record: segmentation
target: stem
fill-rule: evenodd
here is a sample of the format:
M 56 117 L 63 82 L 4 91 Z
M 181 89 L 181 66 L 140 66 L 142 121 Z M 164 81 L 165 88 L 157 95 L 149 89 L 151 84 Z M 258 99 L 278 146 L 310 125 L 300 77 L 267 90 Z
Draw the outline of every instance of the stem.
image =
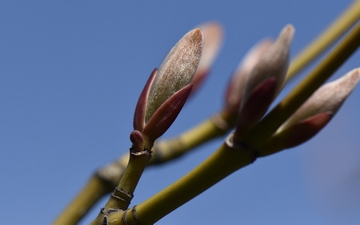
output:
M 149 151 L 145 150 L 141 152 L 132 152 L 130 149 L 130 156 L 128 165 L 124 172 L 118 185 L 111 196 L 106 204 L 105 208 L 113 208 L 125 210 L 127 209 L 133 196 L 133 194 L 140 178 L 144 170 L 151 158 L 151 154 Z M 123 199 L 129 196 L 129 199 L 124 201 L 120 200 L 116 197 L 120 197 Z
M 113 188 L 109 190 L 107 186 L 104 185 L 103 181 L 98 177 L 95 174 L 88 182 L 79 194 L 60 215 L 53 223 L 55 225 L 73 224 L 77 224 L 80 219 L 89 211 L 90 207 L 87 207 L 93 205 L 104 195 L 110 192 Z
M 123 176 L 122 176 L 118 185 L 113 192 L 105 206 L 105 208 L 101 210 L 97 217 L 91 224 L 95 225 L 100 224 L 104 224 L 104 221 L 108 221 L 108 217 L 116 212 L 120 212 L 127 209 L 129 206 L 133 197 L 133 194 L 140 178 L 146 166 L 151 158 L 151 154 L 148 150 L 144 150 L 139 152 L 134 150 L 131 147 L 130 152 L 130 156 L 128 165 L 125 170 Z
M 100 198 L 112 192 L 119 182 L 129 160 L 129 154 L 127 153 L 113 162 L 108 164 L 97 170 L 91 179 L 67 207 L 54 222 L 56 224 L 77 224 L 83 217 L 95 204 Z M 168 162 L 186 153 L 190 150 L 215 138 L 224 135 L 232 126 L 225 127 L 226 121 L 221 124 L 222 119 L 218 114 L 213 117 L 206 120 L 177 137 L 173 138 L 170 140 L 162 140 L 156 141 L 153 150 L 153 155 L 148 165 L 156 165 Z
M 359 20 L 360 16 L 360 1 L 357 0 L 344 11 L 331 25 L 310 44 L 298 54 L 292 62 L 288 70 L 287 79 L 291 79 L 292 78 L 309 64 L 313 60 L 317 57 L 327 48 L 334 42 L 345 32 Z
M 360 21 L 325 58 L 315 68 L 298 86 L 294 89 L 262 120 L 258 124 L 250 133 L 246 141 L 252 148 L 260 148 L 261 146 L 278 128 L 284 122 L 311 96 L 313 92 L 317 90 L 352 54 L 360 46 Z
M 163 190 L 142 203 L 136 206 L 136 214 L 141 224 L 146 225 L 155 223 L 163 217 L 193 198 L 203 192 L 235 171 L 253 162 L 254 160 L 254 155 L 249 151 L 245 149 L 232 149 L 223 143 L 220 148 L 196 168 L 180 179 Z M 128 224 L 136 224 L 136 221 L 131 213 L 127 213 L 126 217 Z M 114 217 L 118 217 L 120 215 L 114 215 Z

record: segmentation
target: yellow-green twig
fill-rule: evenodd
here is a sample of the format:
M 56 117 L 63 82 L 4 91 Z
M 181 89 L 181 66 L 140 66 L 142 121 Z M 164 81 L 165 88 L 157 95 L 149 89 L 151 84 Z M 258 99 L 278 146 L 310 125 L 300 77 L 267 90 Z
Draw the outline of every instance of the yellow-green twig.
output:
M 303 69 L 313 60 L 318 56 L 327 48 L 333 43 L 345 32 L 354 24 L 360 19 L 360 0 L 357 0 L 352 4 L 323 32 L 310 44 L 299 53 L 292 62 L 289 68 L 287 75 L 287 79 L 291 78 Z
M 136 151 L 131 148 L 129 162 L 119 183 L 111 195 L 108 201 L 105 206 L 100 212 L 95 220 L 90 224 L 107 224 L 108 219 L 109 215 L 111 215 L 115 212 L 126 210 L 129 206 L 133 197 L 133 193 L 144 170 L 151 158 L 151 153 L 147 150 L 140 151 Z
M 165 163 L 186 153 L 190 150 L 217 137 L 223 136 L 225 134 L 235 125 L 231 125 L 221 119 L 220 115 L 215 115 L 215 116 L 205 121 L 193 128 L 176 137 L 169 140 L 160 141 L 155 143 L 153 157 L 150 163 L 153 164 Z M 227 126 L 222 125 L 218 123 L 226 124 Z
M 76 197 L 62 213 L 54 222 L 53 224 L 56 225 L 73 224 L 77 224 L 80 219 L 87 213 L 90 208 L 88 206 L 94 205 L 101 197 L 113 190 L 113 188 L 109 189 L 106 185 L 103 185 L 103 181 L 96 176 L 93 176 L 88 182 L 82 190 Z
M 100 198 L 107 194 L 111 193 L 120 181 L 129 159 L 129 154 L 127 153 L 115 161 L 106 165 L 95 172 L 88 182 L 75 198 L 59 216 L 54 222 L 55 225 L 70 224 L 77 224 L 82 218 Z M 226 127 L 226 122 L 221 120 L 220 116 L 217 115 L 207 120 L 206 120 L 193 128 L 185 132 L 178 137 L 168 140 L 155 142 L 155 146 L 153 149 L 153 156 L 148 165 L 153 165 L 168 162 L 177 157 L 184 154 L 189 150 L 214 138 L 224 135 L 232 126 Z
M 186 175 L 171 185 L 142 203 L 136 206 L 136 214 L 140 223 L 144 225 L 148 225 L 153 224 L 172 211 L 193 198 L 238 169 L 247 165 L 253 162 L 255 158 L 251 152 L 244 149 L 232 149 L 223 143 L 220 148 L 207 159 L 197 167 Z M 127 213 L 126 217 L 128 224 L 136 224 L 134 217 L 134 213 Z M 108 221 L 115 221 L 119 215 L 115 215 Z M 124 224 L 118 221 L 112 224 Z

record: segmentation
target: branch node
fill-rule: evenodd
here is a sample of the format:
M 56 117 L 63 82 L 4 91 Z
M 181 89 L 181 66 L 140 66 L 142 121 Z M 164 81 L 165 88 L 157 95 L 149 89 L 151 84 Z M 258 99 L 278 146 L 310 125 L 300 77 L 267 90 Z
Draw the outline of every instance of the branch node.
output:
M 125 210 L 122 217 L 122 221 L 123 221 L 125 225 L 128 225 L 126 217 L 126 212 L 127 214 L 128 210 Z
M 234 131 L 233 131 L 226 137 L 225 142 L 224 142 L 227 147 L 234 150 L 240 151 L 244 151 L 250 153 L 253 157 L 253 159 L 251 163 L 254 163 L 256 159 L 260 156 L 259 152 L 255 149 L 251 149 L 245 142 L 235 142 L 233 138 L 234 134 Z
M 137 225 L 142 225 L 140 222 L 136 213 L 136 206 L 135 204 L 132 208 L 131 213 L 132 211 L 132 215 Z
M 108 225 L 108 216 L 106 215 L 104 215 L 102 223 L 102 225 Z
M 133 148 L 130 148 L 130 154 L 136 156 L 145 155 L 150 154 L 150 155 L 152 154 L 152 150 L 150 149 L 151 150 L 147 149 L 143 149 L 142 151 L 137 151 Z
M 134 197 L 133 194 L 127 192 L 120 188 L 116 187 L 114 191 L 111 195 L 112 198 L 114 198 L 119 201 L 124 202 L 129 205 L 130 204 L 133 197 Z

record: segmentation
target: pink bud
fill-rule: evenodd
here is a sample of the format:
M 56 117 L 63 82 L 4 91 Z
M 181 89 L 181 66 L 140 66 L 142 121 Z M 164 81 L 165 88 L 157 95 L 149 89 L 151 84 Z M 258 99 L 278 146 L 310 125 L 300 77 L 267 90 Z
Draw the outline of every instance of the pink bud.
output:
M 153 142 L 166 131 L 176 118 L 190 93 L 192 86 L 191 81 L 201 58 L 203 43 L 203 35 L 200 29 L 197 28 L 187 33 L 171 50 L 161 65 L 159 70 L 155 69 L 150 76 L 139 98 L 135 111 L 133 124 L 134 129 L 142 133 L 141 142 L 138 140 L 139 135 L 135 131 L 130 135 L 135 148 L 140 148 L 140 143 L 149 150 L 152 146 Z
M 334 81 L 324 85 L 317 90 L 276 132 L 269 140 L 264 149 L 260 153 L 262 156 L 274 153 L 286 148 L 290 148 L 303 143 L 315 136 L 333 117 L 360 80 L 360 68 L 351 71 L 342 77 Z
M 137 130 L 134 130 L 130 135 L 130 139 L 133 144 L 133 149 L 136 151 L 142 151 L 143 149 L 143 136 L 141 132 Z
M 176 92 L 191 82 L 191 81 L 199 63 L 201 56 L 204 38 L 201 30 L 198 28 L 187 33 L 171 50 L 162 63 L 151 87 L 146 108 L 145 123 L 149 120 L 154 113 L 160 106 L 165 101 Z
M 239 142 L 242 141 L 245 136 L 248 132 L 261 118 L 266 112 L 271 103 L 280 91 L 284 83 L 288 65 L 290 48 L 290 44 L 294 33 L 294 29 L 292 25 L 287 25 L 281 32 L 278 38 L 266 51 L 261 57 L 258 63 L 254 66 L 247 79 L 242 98 L 235 132 L 234 133 L 234 140 Z
M 251 72 L 247 81 L 246 86 L 244 92 L 243 101 L 243 105 L 247 99 L 255 88 L 257 86 L 261 83 L 268 78 L 272 77 L 276 77 L 277 83 L 276 92 L 276 96 L 280 91 L 284 84 L 286 74 L 289 62 L 290 46 L 294 33 L 294 28 L 291 24 L 284 27 L 276 41 L 272 44 L 262 56 Z
M 282 126 L 278 129 L 277 133 L 283 130 L 300 121 L 320 113 L 323 112 L 330 112 L 335 114 L 352 91 L 360 80 L 360 67 L 349 72 L 345 75 L 338 79 L 334 81 L 324 85 L 317 90 Z

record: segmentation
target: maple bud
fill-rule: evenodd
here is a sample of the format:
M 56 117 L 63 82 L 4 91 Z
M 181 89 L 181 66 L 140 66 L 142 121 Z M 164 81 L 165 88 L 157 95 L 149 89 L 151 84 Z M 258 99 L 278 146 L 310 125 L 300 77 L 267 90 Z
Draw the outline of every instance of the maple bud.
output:
M 349 72 L 342 77 L 334 81 L 324 85 L 317 90 L 276 132 L 266 145 L 271 151 L 273 153 L 283 149 L 296 146 L 305 142 L 317 134 L 331 119 L 336 113 L 360 80 L 360 67 Z M 266 155 L 266 152 L 262 153 Z
M 201 30 L 197 28 L 185 34 L 171 50 L 166 57 L 158 70 L 154 69 L 149 78 L 140 96 L 135 110 L 133 126 L 135 130 L 140 131 L 143 137 L 139 138 L 139 133 L 134 133 L 137 137 L 130 136 L 131 140 L 141 140 L 145 148 L 151 149 L 154 141 L 166 131 L 177 117 L 191 91 L 192 86 L 191 81 L 198 66 L 201 56 L 204 38 Z
M 266 112 L 271 103 L 283 87 L 288 66 L 290 50 L 290 46 L 294 33 L 294 29 L 292 25 L 286 25 L 280 33 L 277 39 L 266 51 L 261 57 L 250 73 L 245 85 L 237 121 L 236 128 L 234 134 L 234 140 L 240 142 L 255 123 L 257 123 Z

